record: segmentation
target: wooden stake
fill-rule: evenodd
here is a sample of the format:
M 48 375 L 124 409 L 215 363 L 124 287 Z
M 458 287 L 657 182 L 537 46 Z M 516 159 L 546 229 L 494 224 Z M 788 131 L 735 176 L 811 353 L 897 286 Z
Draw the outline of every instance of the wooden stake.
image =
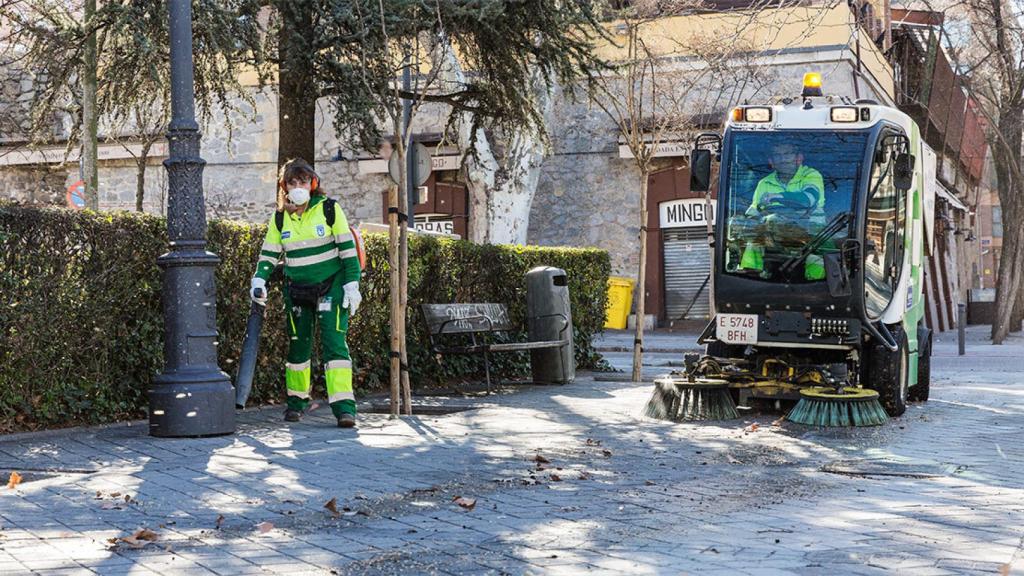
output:
M 402 413 L 408 415 L 412 414 L 407 347 L 408 290 L 409 273 L 409 260 L 408 245 L 409 237 L 408 230 L 410 225 L 414 225 L 413 207 L 408 207 L 408 194 L 403 192 L 399 196 L 400 211 L 409 215 L 406 226 L 401 226 L 400 245 L 400 317 L 399 322 L 401 337 L 401 365 L 405 367 L 400 374 L 400 380 L 402 395 Z M 407 173 L 404 177 L 406 181 L 413 176 Z M 407 164 L 403 162 L 403 171 Z
M 397 417 L 399 410 L 400 356 L 395 356 L 393 352 L 401 349 L 401 337 L 399 315 L 401 306 L 400 297 L 400 271 L 399 242 L 400 238 L 398 216 L 396 211 L 398 207 L 398 187 L 392 186 L 389 190 L 389 262 L 390 284 L 390 349 L 392 353 L 390 359 L 390 417 Z

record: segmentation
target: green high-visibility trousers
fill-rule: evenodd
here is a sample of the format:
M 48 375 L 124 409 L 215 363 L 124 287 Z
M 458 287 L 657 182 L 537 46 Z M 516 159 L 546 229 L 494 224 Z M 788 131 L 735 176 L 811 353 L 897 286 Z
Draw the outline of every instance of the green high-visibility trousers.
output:
M 314 324 L 319 320 L 321 345 L 328 397 L 332 411 L 337 418 L 343 413 L 356 414 L 356 407 L 352 381 L 352 365 L 346 340 L 349 316 L 348 310 L 342 307 L 343 292 L 342 285 L 342 274 L 334 275 L 329 291 L 319 301 L 315 307 L 294 304 L 285 289 L 285 301 L 288 309 L 287 328 L 290 339 L 286 368 L 287 403 L 289 408 L 302 411 L 309 405 L 311 382 L 311 356 Z

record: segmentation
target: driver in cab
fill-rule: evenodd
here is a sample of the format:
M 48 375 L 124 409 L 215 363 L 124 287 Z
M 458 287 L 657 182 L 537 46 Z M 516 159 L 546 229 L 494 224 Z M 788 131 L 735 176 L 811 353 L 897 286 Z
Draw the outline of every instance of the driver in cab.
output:
M 819 171 L 803 164 L 803 155 L 792 144 L 780 143 L 773 146 L 769 160 L 772 172 L 761 179 L 756 186 L 751 203 L 745 214 L 748 218 L 760 218 L 764 225 L 775 228 L 781 218 L 788 218 L 806 229 L 815 224 L 822 225 L 825 219 L 824 205 L 825 201 L 823 178 Z M 739 265 L 740 269 L 763 271 L 764 266 L 763 259 L 764 247 L 751 240 L 746 246 Z M 809 255 L 805 263 L 805 278 L 810 281 L 824 278 L 825 272 L 821 256 Z

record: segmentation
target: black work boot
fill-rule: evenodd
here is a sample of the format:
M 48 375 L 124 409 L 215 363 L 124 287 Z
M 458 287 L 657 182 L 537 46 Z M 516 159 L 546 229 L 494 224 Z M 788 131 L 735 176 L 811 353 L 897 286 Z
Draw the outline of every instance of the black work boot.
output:
M 301 420 L 302 415 L 302 411 L 293 409 L 291 408 L 287 408 L 284 414 L 284 420 L 290 422 L 297 422 Z
M 347 413 L 342 413 L 337 419 L 337 426 L 340 428 L 352 428 L 356 426 L 355 416 L 351 414 Z

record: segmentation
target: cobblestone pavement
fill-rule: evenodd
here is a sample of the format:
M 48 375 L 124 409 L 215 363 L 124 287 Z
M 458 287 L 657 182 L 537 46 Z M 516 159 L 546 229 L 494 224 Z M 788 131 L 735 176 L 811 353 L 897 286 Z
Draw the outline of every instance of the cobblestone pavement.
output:
M 971 331 L 967 357 L 957 358 L 954 334 L 937 340 L 932 401 L 912 406 L 905 416 L 878 428 L 820 430 L 778 421 L 779 415 L 760 415 L 729 423 L 671 424 L 640 417 L 651 386 L 582 376 L 572 386 L 523 388 L 494 396 L 445 401 L 476 409 L 442 416 L 422 416 L 393 421 L 382 415 L 362 415 L 357 431 L 338 430 L 323 406 L 297 425 L 280 422 L 280 409 L 245 412 L 237 435 L 210 439 L 153 439 L 140 424 L 0 437 L 0 474 L 16 469 L 24 479 L 15 489 L 0 487 L 0 573 L 5 574 L 536 574 L 1024 574 L 1024 447 L 1024 339 L 1016 337 L 1000 348 L 984 344 L 981 331 Z M 679 355 L 668 349 L 651 355 L 651 372 L 661 369 Z M 140 527 L 155 532 L 156 542 L 132 537 Z M 614 364 L 627 363 L 628 353 L 608 353 Z

